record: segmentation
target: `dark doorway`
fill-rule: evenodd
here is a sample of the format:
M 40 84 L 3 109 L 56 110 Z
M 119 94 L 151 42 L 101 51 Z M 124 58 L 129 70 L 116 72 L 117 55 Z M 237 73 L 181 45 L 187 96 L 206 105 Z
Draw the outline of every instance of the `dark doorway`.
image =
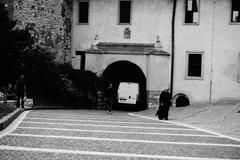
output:
M 140 68 L 135 64 L 131 62 L 127 61 L 118 61 L 109 65 L 105 70 L 102 75 L 103 81 L 107 83 L 107 82 L 111 82 L 113 86 L 114 94 L 114 100 L 113 109 L 118 110 L 133 110 L 131 111 L 143 110 L 147 109 L 147 103 L 146 98 L 147 100 L 146 85 L 146 78 L 144 74 Z M 127 104 L 119 103 L 118 100 L 118 94 L 117 94 L 119 86 L 121 82 L 128 82 L 137 83 L 139 86 L 139 92 L 138 99 L 136 103 L 137 104 Z
M 80 70 L 84 71 L 85 69 L 86 55 L 85 51 L 76 51 L 76 55 L 80 56 Z
M 183 107 L 191 105 L 190 104 L 189 100 L 187 96 L 183 94 L 179 94 L 181 95 L 178 95 L 175 102 L 177 108 L 178 107 Z

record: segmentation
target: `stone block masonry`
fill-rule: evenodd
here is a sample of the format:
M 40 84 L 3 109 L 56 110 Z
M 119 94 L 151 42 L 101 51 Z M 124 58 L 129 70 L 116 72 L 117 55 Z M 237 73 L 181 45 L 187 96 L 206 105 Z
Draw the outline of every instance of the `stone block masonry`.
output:
M 71 18 L 72 12 L 71 10 L 72 6 L 71 1 L 67 0 L 12 0 L 13 11 L 12 15 L 14 20 L 18 21 L 16 28 L 23 29 L 28 27 L 31 31 L 32 37 L 33 35 L 35 41 L 35 45 L 39 45 L 46 48 L 52 52 L 56 53 L 56 63 L 71 63 Z

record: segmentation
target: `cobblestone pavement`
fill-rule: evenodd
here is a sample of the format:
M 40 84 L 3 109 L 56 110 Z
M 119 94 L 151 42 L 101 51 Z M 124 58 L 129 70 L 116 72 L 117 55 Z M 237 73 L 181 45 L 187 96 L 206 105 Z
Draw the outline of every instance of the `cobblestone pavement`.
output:
M 179 122 L 202 128 L 229 136 L 239 139 L 240 139 L 240 112 L 239 114 L 240 108 L 240 104 L 234 103 L 229 103 L 223 104 L 198 105 L 183 107 L 173 107 L 170 109 L 169 116 L 170 121 L 177 122 Z M 156 108 L 152 108 L 150 109 L 136 113 L 136 114 L 154 118 L 157 118 L 154 116 L 157 110 Z
M 17 123 L 5 132 L 0 135 L 0 160 L 28 160 L 37 159 L 44 160 L 48 159 L 77 160 L 121 160 L 125 159 L 130 160 L 144 159 L 143 160 L 157 159 L 166 160 L 164 159 L 181 160 L 212 160 L 235 159 L 240 159 L 240 141 L 238 141 L 198 129 L 182 125 L 175 124 L 175 122 L 161 121 L 142 118 L 136 115 L 123 112 L 115 111 L 110 116 L 103 111 L 97 110 L 37 110 L 25 112 L 19 119 Z

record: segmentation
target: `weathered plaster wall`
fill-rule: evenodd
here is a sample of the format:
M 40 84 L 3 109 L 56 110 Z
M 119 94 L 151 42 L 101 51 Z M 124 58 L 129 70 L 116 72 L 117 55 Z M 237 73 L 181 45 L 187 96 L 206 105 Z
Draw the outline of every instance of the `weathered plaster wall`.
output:
M 39 45 L 48 49 L 57 54 L 56 57 L 56 62 L 61 63 L 71 62 L 71 14 L 72 16 L 71 9 L 71 2 L 67 0 L 12 0 L 13 5 L 14 9 L 13 15 L 13 19 L 18 20 L 16 28 L 27 28 L 25 27 L 31 28 L 31 32 L 34 37 L 35 41 L 35 45 Z
M 163 45 L 165 50 L 169 51 L 171 47 L 169 41 L 170 43 L 171 33 L 170 35 L 171 28 L 169 28 L 171 24 L 171 12 L 169 9 L 171 6 L 171 2 L 155 0 L 142 0 L 132 1 L 132 25 L 118 25 L 118 14 L 119 0 L 90 0 L 89 17 L 89 24 L 85 25 L 77 24 L 78 8 L 78 4 L 76 0 L 74 0 L 73 5 L 74 12 L 73 15 L 73 40 L 73 45 L 75 50 L 84 50 L 89 48 L 96 34 L 98 34 L 100 38 L 100 41 L 109 42 L 117 42 L 150 43 L 154 43 L 158 34 Z M 123 39 L 123 33 L 124 29 L 128 27 L 131 31 L 131 39 Z M 162 30 L 167 31 L 169 30 L 169 32 L 161 32 Z
M 195 103 L 200 102 L 215 102 L 224 99 L 240 99 L 240 85 L 238 82 L 239 67 L 240 37 L 240 25 L 229 24 L 230 18 L 231 0 L 208 0 L 200 2 L 200 21 L 199 25 L 184 25 L 184 0 L 180 0 L 177 5 L 176 22 L 176 44 L 175 63 L 174 86 L 175 93 L 184 92 L 190 95 L 191 101 Z M 204 51 L 204 68 L 203 66 L 204 73 L 203 80 L 185 80 L 185 74 L 187 65 L 186 60 L 186 51 Z M 212 93 L 210 90 L 210 82 L 212 78 Z M 211 64 L 212 66 L 212 76 L 211 73 Z
M 89 48 L 92 43 L 94 38 L 96 34 L 99 35 L 99 41 L 104 42 L 113 42 L 136 43 L 155 43 L 157 35 L 159 35 L 164 50 L 170 53 L 171 47 L 171 9 L 172 5 L 171 1 L 147 0 L 142 0 L 132 1 L 132 25 L 118 25 L 118 14 L 119 0 L 91 0 L 89 10 L 89 24 L 85 25 L 77 24 L 78 8 L 78 4 L 76 0 L 74 0 L 73 5 L 73 38 L 72 36 L 73 56 L 77 50 L 85 50 Z M 129 27 L 131 31 L 131 39 L 124 39 L 123 34 L 125 28 Z M 80 57 L 76 55 L 73 61 L 73 66 L 79 68 Z
M 100 55 L 92 54 L 87 54 L 86 59 L 87 59 L 86 64 L 86 70 L 90 70 L 96 73 L 98 74 L 96 75 L 101 75 L 106 68 L 111 64 L 117 61 L 127 61 L 131 62 L 135 64 L 142 70 L 146 77 L 147 75 L 147 70 L 146 57 L 148 56 L 140 55 L 139 56 L 133 55 L 128 55 L 128 56 L 121 54 L 98 54 Z
M 157 35 L 159 35 L 164 50 L 170 53 L 171 47 L 171 10 L 168 9 L 172 7 L 172 3 L 170 1 L 148 0 L 142 0 L 132 1 L 132 17 L 130 25 L 118 25 L 118 18 L 119 0 L 91 0 L 89 10 L 89 24 L 87 25 L 77 24 L 78 10 L 78 4 L 76 0 L 73 3 L 73 45 L 73 56 L 76 50 L 84 50 L 89 49 L 91 45 L 96 34 L 99 36 L 99 42 L 137 43 L 155 43 Z M 155 67 L 150 66 L 153 79 L 148 76 L 149 83 L 148 84 L 148 90 L 160 90 L 160 88 L 163 88 L 163 81 L 169 80 L 169 75 L 161 72 L 161 68 L 162 69 L 170 66 L 165 66 L 157 59 L 153 59 Z M 102 63 L 106 66 L 110 63 L 106 61 L 127 60 L 132 57 L 130 56 L 110 55 L 114 57 L 112 60 L 108 54 L 109 59 L 105 59 Z M 99 63 L 95 64 L 89 64 L 92 63 L 96 63 L 96 61 L 92 61 L 88 56 L 86 59 L 86 69 L 95 70 L 91 67 L 95 67 L 99 65 Z M 123 33 L 125 28 L 129 27 L 131 31 L 131 39 L 124 39 Z M 79 69 L 80 56 L 75 56 L 73 62 L 73 66 Z M 146 61 L 145 56 L 143 56 L 145 60 L 137 60 L 136 63 L 140 66 L 146 65 Z M 146 73 L 146 67 L 141 67 L 144 73 Z M 158 77 L 161 77 L 160 83 Z M 134 55 L 133 57 L 139 57 Z
M 240 99 L 240 84 L 238 81 L 239 68 L 240 60 L 239 62 L 240 44 L 240 24 L 230 24 L 230 12 L 231 4 L 230 0 L 217 0 L 215 5 L 214 20 L 214 30 L 213 59 L 213 101 L 228 99 Z
M 174 85 L 174 92 L 176 93 L 180 92 L 185 92 L 191 95 L 191 101 L 196 102 L 208 102 L 210 94 L 209 95 L 210 89 L 211 53 L 211 38 L 212 40 L 211 33 L 212 29 L 211 25 L 212 21 L 212 15 L 211 17 L 212 9 L 211 0 L 203 1 L 200 2 L 200 21 L 199 25 L 194 25 L 184 24 L 184 0 L 179 0 L 177 3 L 176 17 L 175 40 L 175 52 Z M 204 52 L 204 56 L 203 60 L 204 64 L 203 71 L 203 80 L 186 80 L 187 60 L 187 51 L 198 52 Z
M 239 72 L 240 32 L 240 24 L 229 24 L 230 18 L 231 0 L 200 0 L 200 23 L 197 25 L 188 25 L 184 24 L 184 4 L 185 0 L 177 0 L 175 36 L 175 52 L 174 93 L 185 93 L 190 99 L 191 103 L 203 103 L 214 102 L 223 99 L 240 99 L 240 84 L 238 81 Z M 118 0 L 90 0 L 89 25 L 81 25 L 77 24 L 77 16 L 78 8 L 77 1 L 74 1 L 73 24 L 72 50 L 75 57 L 75 51 L 89 49 L 96 34 L 100 37 L 99 41 L 106 42 L 145 43 L 154 43 L 158 34 L 164 50 L 171 53 L 171 17 L 173 1 L 157 0 L 133 0 L 132 21 L 132 25 L 118 25 Z M 187 51 L 196 52 L 203 52 L 203 79 L 199 80 L 192 80 L 186 79 L 187 59 Z M 148 78 L 148 91 L 161 90 L 157 87 L 163 86 L 162 81 L 166 81 L 166 76 L 163 80 L 161 74 L 170 76 L 159 70 L 166 61 L 159 61 L 154 59 L 151 65 L 151 72 L 156 73 L 155 77 Z M 131 39 L 123 39 L 123 32 L 126 27 L 131 28 Z M 87 57 L 87 69 L 92 69 L 91 67 L 96 66 L 95 62 L 92 58 Z M 80 56 L 76 56 L 73 63 L 76 68 L 79 68 Z M 143 60 L 135 63 L 141 66 L 141 63 L 146 63 Z M 125 60 L 129 57 L 119 57 L 119 59 Z M 141 67 L 145 74 L 147 73 L 145 67 Z M 109 64 L 106 58 L 103 63 Z M 92 61 L 90 65 L 88 61 Z M 212 88 L 211 86 L 212 79 Z
M 147 92 L 149 108 L 150 107 L 158 104 L 158 100 L 160 93 L 160 91 L 164 89 L 168 86 L 169 86 L 169 72 L 170 58 L 169 56 L 151 55 L 127 55 L 127 56 L 123 54 L 90 54 L 88 53 L 86 57 L 87 61 L 86 62 L 86 70 L 90 70 L 94 72 L 98 75 L 102 75 L 103 71 L 110 65 L 115 62 L 120 61 L 128 61 L 133 63 L 137 65 L 143 72 L 147 80 Z
M 96 73 L 98 74 L 96 75 L 101 75 L 106 68 L 111 64 L 117 61 L 128 61 L 133 63 L 137 65 L 142 70 L 145 75 L 147 79 L 147 90 L 150 91 L 159 91 L 165 89 L 168 85 L 169 87 L 169 70 L 168 70 L 170 63 L 170 58 L 169 56 L 149 55 L 133 55 L 115 54 L 87 54 L 86 59 L 87 59 L 86 64 L 86 70 L 90 70 Z

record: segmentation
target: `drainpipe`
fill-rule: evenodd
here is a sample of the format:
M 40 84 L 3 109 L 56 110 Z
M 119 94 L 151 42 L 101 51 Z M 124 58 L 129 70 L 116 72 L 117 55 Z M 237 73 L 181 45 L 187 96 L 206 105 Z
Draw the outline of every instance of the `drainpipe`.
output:
M 212 101 L 212 93 L 213 77 L 213 62 L 214 46 L 214 22 L 215 8 L 216 0 L 213 0 L 212 13 L 212 22 L 211 26 L 212 24 L 211 28 L 212 26 L 211 31 L 212 32 L 211 39 L 211 62 L 210 77 L 210 86 L 209 93 L 210 91 L 209 96 L 209 102 L 211 105 Z
M 175 20 L 176 8 L 177 0 L 173 0 L 173 4 L 172 17 L 172 49 L 171 64 L 171 71 L 170 86 L 170 92 L 172 99 L 173 97 L 173 87 L 174 71 L 174 57 L 175 49 L 174 51 L 175 47 Z

